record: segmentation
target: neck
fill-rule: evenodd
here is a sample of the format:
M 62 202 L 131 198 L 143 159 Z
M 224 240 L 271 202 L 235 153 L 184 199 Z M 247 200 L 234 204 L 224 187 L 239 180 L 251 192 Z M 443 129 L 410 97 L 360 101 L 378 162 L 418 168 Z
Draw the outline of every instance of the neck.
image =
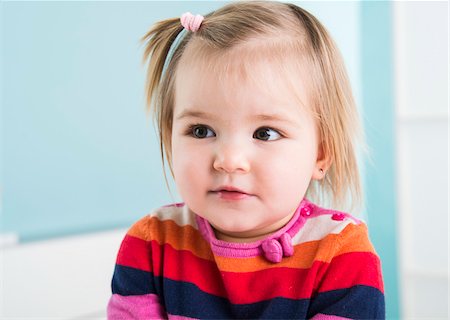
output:
M 294 213 L 275 223 L 267 227 L 264 227 L 260 229 L 242 232 L 227 232 L 219 229 L 210 223 L 210 224 L 214 231 L 216 238 L 220 240 L 228 242 L 241 243 L 249 243 L 257 241 L 263 239 L 282 228 L 290 221 L 293 216 L 295 212 Z

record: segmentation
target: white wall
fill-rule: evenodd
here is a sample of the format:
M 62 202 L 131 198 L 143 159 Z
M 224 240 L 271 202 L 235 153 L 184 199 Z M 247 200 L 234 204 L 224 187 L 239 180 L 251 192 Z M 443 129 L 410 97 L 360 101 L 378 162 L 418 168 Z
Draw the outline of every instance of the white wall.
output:
M 106 306 L 111 293 L 110 287 L 116 256 L 122 239 L 126 232 L 125 229 L 110 231 L 81 236 L 68 237 L 11 246 L 4 248 L 0 251 L 0 319 L 106 319 Z
M 400 271 L 402 306 L 402 314 L 405 319 L 447 319 L 449 298 L 448 251 L 448 149 L 449 145 L 448 128 L 448 2 L 393 2 L 394 14 L 394 37 L 396 88 L 397 159 L 399 207 L 398 225 L 400 236 Z

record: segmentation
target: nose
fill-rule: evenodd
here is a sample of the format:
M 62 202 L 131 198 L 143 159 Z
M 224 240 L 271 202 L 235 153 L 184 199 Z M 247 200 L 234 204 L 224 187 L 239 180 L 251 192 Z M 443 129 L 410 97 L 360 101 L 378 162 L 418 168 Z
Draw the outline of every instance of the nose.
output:
M 229 173 L 247 173 L 250 169 L 250 164 L 248 154 L 248 149 L 244 145 L 240 143 L 232 142 L 229 141 L 220 143 L 217 147 L 214 158 L 213 166 L 215 170 L 224 172 Z

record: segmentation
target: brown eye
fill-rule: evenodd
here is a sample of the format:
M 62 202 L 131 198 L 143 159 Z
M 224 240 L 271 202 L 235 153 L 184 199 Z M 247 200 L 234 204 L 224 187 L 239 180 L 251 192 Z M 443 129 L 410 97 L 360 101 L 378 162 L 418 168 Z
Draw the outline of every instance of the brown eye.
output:
M 269 128 L 260 128 L 255 131 L 253 135 L 253 138 L 260 140 L 267 141 L 271 141 L 280 139 L 281 137 L 280 132 L 279 134 L 276 130 Z
M 202 125 L 197 125 L 192 127 L 192 136 L 194 136 L 196 138 L 201 139 L 213 136 L 215 135 L 213 131 L 207 127 Z

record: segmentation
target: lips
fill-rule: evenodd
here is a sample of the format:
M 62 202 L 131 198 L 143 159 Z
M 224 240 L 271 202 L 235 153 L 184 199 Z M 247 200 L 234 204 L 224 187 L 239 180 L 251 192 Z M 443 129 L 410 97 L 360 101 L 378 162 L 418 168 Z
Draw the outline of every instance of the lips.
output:
M 227 200 L 241 200 L 246 199 L 252 196 L 253 195 L 249 194 L 242 190 L 238 188 L 231 186 L 222 186 L 220 187 L 215 189 L 211 191 L 213 194 L 217 195 L 220 199 Z
M 230 192 L 235 192 L 247 194 L 244 191 L 232 186 L 222 186 L 218 188 L 217 188 L 211 191 L 215 192 L 219 192 L 223 191 Z

